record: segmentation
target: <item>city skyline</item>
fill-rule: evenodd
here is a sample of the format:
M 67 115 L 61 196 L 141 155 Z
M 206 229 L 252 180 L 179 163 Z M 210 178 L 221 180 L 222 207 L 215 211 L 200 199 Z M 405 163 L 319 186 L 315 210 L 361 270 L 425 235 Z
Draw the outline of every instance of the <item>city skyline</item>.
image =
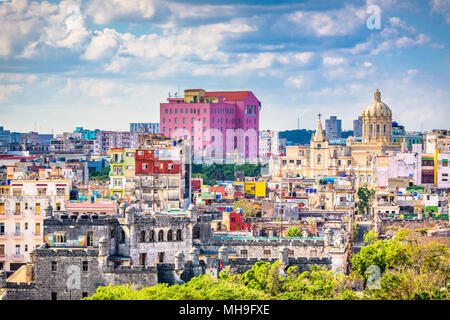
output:
M 398 0 L 341 2 L 337 1 L 307 1 L 300 3 L 285 1 L 257 3 L 253 1 L 235 3 L 231 2 L 121 1 L 61 1 L 0 1 L 0 97 L 1 123 L 7 130 L 27 132 L 36 129 L 42 133 L 70 131 L 77 126 L 107 130 L 127 130 L 130 122 L 157 122 L 159 115 L 159 103 L 166 101 L 168 94 L 190 88 L 207 87 L 211 90 L 250 90 L 262 100 L 261 129 L 297 129 L 299 117 L 301 128 L 314 129 L 318 112 L 327 118 L 332 114 L 343 120 L 343 129 L 351 129 L 353 121 L 371 100 L 372 93 L 378 88 L 382 93 L 382 99 L 393 111 L 393 120 L 405 126 L 407 131 L 447 129 L 450 115 L 447 110 L 450 97 L 445 84 L 449 82 L 448 38 L 445 31 L 450 22 L 448 5 L 441 1 L 402 1 Z M 380 10 L 380 28 L 368 29 L 369 5 L 377 5 Z

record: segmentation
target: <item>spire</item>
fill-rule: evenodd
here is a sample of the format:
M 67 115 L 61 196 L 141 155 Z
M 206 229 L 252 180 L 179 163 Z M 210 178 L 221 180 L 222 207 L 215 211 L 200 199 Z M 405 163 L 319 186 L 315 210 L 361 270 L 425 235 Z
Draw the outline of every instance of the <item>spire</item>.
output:
M 379 101 L 377 102 L 381 102 L 381 94 L 379 90 L 377 88 L 374 94 L 374 100 Z
M 314 137 L 314 141 L 325 141 L 324 137 L 322 124 L 321 119 L 321 115 L 319 112 L 318 119 L 318 124 L 316 132 Z

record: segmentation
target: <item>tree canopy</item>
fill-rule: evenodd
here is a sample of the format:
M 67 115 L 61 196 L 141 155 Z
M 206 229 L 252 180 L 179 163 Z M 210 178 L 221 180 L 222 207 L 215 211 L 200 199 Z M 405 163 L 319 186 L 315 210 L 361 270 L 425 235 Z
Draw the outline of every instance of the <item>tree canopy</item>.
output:
M 242 299 L 255 300 L 279 299 L 286 300 L 369 299 L 449 299 L 449 289 L 450 259 L 448 247 L 434 243 L 422 244 L 416 232 L 400 231 L 390 240 L 376 240 L 365 246 L 352 259 L 353 269 L 349 275 L 336 273 L 314 265 L 309 271 L 300 272 L 297 267 L 291 266 L 286 270 L 282 270 L 280 260 L 273 263 L 259 261 L 249 270 L 242 274 L 230 274 L 227 267 L 215 278 L 208 274 L 193 278 L 188 282 L 181 285 L 172 285 L 162 284 L 137 290 L 130 285 L 99 287 L 94 295 L 83 299 L 90 300 L 236 300 Z M 368 271 L 373 264 L 380 268 L 379 286 L 367 287 L 362 292 L 354 292 L 355 283 L 365 283 L 369 276 Z

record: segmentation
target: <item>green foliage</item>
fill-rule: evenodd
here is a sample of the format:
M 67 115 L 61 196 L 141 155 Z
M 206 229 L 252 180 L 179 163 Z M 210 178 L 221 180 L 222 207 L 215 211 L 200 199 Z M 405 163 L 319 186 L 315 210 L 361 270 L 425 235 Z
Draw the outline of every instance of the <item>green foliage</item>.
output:
M 417 241 L 416 233 L 405 231 L 399 231 L 394 238 L 387 240 L 377 240 L 361 249 L 352 259 L 353 269 L 349 275 L 333 274 L 333 272 L 317 266 L 312 266 L 310 271 L 299 272 L 296 266 L 282 271 L 280 261 L 273 263 L 259 261 L 249 270 L 242 274 L 230 274 L 227 269 L 223 270 L 217 279 L 207 274 L 196 277 L 181 285 L 172 285 L 162 284 L 137 290 L 130 286 L 115 286 L 99 287 L 93 295 L 84 300 L 227 300 L 263 300 L 272 299 L 291 300 L 340 299 L 344 300 L 365 299 L 406 299 L 410 300 L 449 299 L 450 285 L 447 285 L 450 273 L 448 248 L 434 243 L 422 244 Z M 378 288 L 366 289 L 362 292 L 353 291 L 354 284 L 358 284 L 367 279 L 366 270 L 371 265 L 378 265 L 382 272 Z
M 257 209 L 251 204 L 253 203 L 245 199 L 243 199 L 234 202 L 234 210 L 238 209 L 236 208 L 241 208 L 244 214 L 244 217 L 252 217 L 256 216 L 257 212 Z
M 359 229 L 359 227 L 357 223 L 355 221 L 353 224 L 353 241 L 355 241 L 357 237 Z
M 299 129 L 295 129 L 297 130 L 292 130 L 280 131 L 279 134 L 280 139 L 284 138 L 289 142 L 294 144 L 309 145 L 311 140 L 311 137 L 315 130 Z M 353 136 L 353 132 L 354 131 L 351 130 L 347 131 L 343 131 L 341 134 L 342 138 L 348 138 L 349 136 Z
M 423 275 L 429 273 L 441 274 L 444 278 L 449 276 L 449 258 L 449 249 L 445 246 L 434 243 L 422 244 L 417 241 L 418 234 L 405 230 L 400 230 L 392 239 L 386 240 L 377 240 L 361 248 L 361 251 L 352 258 L 353 270 L 361 274 L 365 280 L 367 277 L 366 271 L 370 265 L 377 265 L 380 269 L 382 273 L 386 271 L 386 278 L 393 272 L 400 270 L 404 270 L 418 273 L 418 275 Z M 404 278 L 392 277 L 390 282 L 395 281 L 405 280 Z
M 285 235 L 287 237 L 302 237 L 300 229 L 296 227 L 291 227 L 287 229 Z
M 370 230 L 364 234 L 364 243 L 372 244 L 378 239 L 378 235 L 374 230 Z
M 191 175 L 193 176 L 191 177 L 196 178 L 202 178 L 203 180 L 203 185 L 206 185 L 213 186 L 217 184 L 216 180 L 212 179 L 210 179 L 207 175 L 199 173 L 195 173 Z
M 103 167 L 101 171 L 95 170 L 97 169 L 93 167 L 89 167 L 89 180 L 96 180 L 105 181 L 109 180 L 109 177 L 110 167 L 106 166 L 104 167 Z
M 368 214 L 369 213 L 370 205 L 370 201 L 373 196 L 375 193 L 375 191 L 366 187 L 359 187 L 357 192 L 358 200 L 357 206 L 358 208 L 358 213 Z
M 235 171 L 243 171 L 245 176 L 250 177 L 255 177 L 260 176 L 261 172 L 262 164 L 243 164 L 239 165 L 231 164 L 218 164 L 214 164 L 208 165 L 192 164 L 192 175 L 199 174 L 204 180 L 204 184 L 210 184 L 205 182 L 206 181 L 210 182 L 221 181 L 233 181 Z

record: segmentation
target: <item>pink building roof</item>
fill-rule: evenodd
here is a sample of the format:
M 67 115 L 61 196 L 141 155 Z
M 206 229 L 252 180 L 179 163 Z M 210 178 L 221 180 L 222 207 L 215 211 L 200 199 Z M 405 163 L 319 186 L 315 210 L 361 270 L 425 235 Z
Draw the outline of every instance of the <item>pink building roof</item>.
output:
M 252 91 L 220 91 L 218 92 L 205 92 L 204 96 L 207 97 L 216 97 L 220 96 L 224 98 L 225 100 L 236 101 L 241 101 L 245 99 L 251 92 Z

